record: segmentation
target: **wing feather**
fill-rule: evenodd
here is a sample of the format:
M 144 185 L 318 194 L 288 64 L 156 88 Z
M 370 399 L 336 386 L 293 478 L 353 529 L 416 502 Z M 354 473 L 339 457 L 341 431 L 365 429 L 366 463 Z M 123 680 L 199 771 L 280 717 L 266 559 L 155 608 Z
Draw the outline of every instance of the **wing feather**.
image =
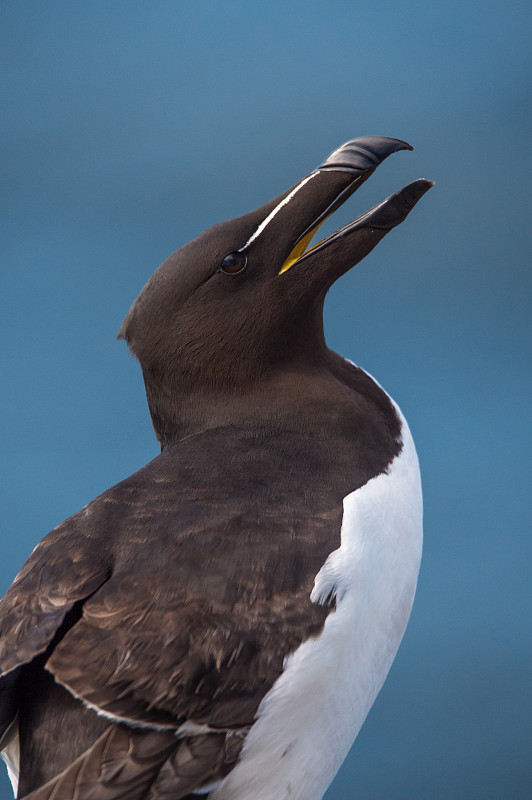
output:
M 67 614 L 76 603 L 89 597 L 109 578 L 110 566 L 93 539 L 84 537 L 77 531 L 77 523 L 83 512 L 79 513 L 55 529 L 39 543 L 0 602 L 0 674 L 4 675 L 46 650 L 61 626 Z
M 235 764 L 243 743 L 243 735 L 206 734 L 180 739 L 170 732 L 143 731 L 129 728 L 124 725 L 110 725 L 92 746 L 59 775 L 44 785 L 26 795 L 22 800 L 180 800 L 196 790 L 224 778 Z
M 56 680 L 87 705 L 112 719 L 113 725 L 91 747 L 55 780 L 28 796 L 33 800 L 116 800 L 132 774 L 152 792 L 152 800 L 182 797 L 229 772 L 245 729 L 252 725 L 260 702 L 282 671 L 285 658 L 307 639 L 319 633 L 331 609 L 309 601 L 315 576 L 340 539 L 341 499 L 347 491 L 345 485 L 319 483 L 311 495 L 307 488 L 308 476 L 296 470 L 284 475 L 282 469 L 294 454 L 282 438 L 253 438 L 233 430 L 219 433 L 220 442 L 210 433 L 205 448 L 186 450 L 188 443 L 160 456 L 127 480 L 112 488 L 53 531 L 37 547 L 0 604 L 0 667 L 5 673 L 45 652 L 45 666 Z M 319 475 L 326 470 L 319 443 L 302 436 L 300 463 Z M 155 753 L 141 769 L 138 754 L 152 741 Z M 241 454 L 258 469 L 241 472 Z M 132 800 L 137 796 L 125 788 L 122 795 Z M 176 731 L 186 735 L 178 749 Z

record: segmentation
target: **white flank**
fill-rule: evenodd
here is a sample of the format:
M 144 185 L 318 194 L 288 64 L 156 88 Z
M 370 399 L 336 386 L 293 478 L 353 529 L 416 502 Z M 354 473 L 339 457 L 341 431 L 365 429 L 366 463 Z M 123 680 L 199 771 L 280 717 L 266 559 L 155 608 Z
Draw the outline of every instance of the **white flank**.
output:
M 336 610 L 328 616 L 321 634 L 306 641 L 286 659 L 284 671 L 260 705 L 256 721 L 248 735 L 238 764 L 210 797 L 216 800 L 320 800 L 350 749 L 385 679 L 397 651 L 409 617 L 415 592 L 422 547 L 422 500 L 418 461 L 410 431 L 400 411 L 396 409 L 402 423 L 403 449 L 385 474 L 379 475 L 345 498 L 340 548 L 331 554 L 316 577 L 311 600 L 320 603 L 333 588 L 337 598 Z
M 294 196 L 306 183 L 319 172 L 315 171 L 308 176 L 299 183 L 270 213 L 260 224 L 256 230 L 249 239 L 244 246 L 239 249 L 243 250 L 251 244 L 264 230 L 276 215 Z
M 20 746 L 18 724 L 18 715 L 13 721 L 2 738 L 0 755 L 6 764 L 10 781 L 13 789 L 14 796 L 16 797 L 18 789 L 19 774 L 20 768 Z
M 205 786 L 201 788 L 194 789 L 194 795 L 198 794 L 200 795 L 204 794 L 208 794 L 211 792 L 221 784 L 221 781 L 216 781 L 212 783 Z

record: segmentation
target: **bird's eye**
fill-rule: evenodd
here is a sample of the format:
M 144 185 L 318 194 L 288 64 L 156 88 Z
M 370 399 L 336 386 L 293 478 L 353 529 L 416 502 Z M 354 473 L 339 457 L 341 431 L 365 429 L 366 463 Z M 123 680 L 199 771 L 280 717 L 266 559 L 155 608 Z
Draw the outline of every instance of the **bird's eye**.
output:
M 241 272 L 245 267 L 247 263 L 247 257 L 243 252 L 235 251 L 226 256 L 221 263 L 220 268 L 222 272 L 229 274 L 235 274 Z

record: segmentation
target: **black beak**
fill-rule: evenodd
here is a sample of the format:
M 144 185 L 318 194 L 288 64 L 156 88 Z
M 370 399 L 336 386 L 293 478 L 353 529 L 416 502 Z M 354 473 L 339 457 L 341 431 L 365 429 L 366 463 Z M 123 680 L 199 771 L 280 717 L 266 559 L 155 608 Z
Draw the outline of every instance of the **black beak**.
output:
M 404 141 L 385 137 L 363 137 L 347 142 L 332 152 L 318 168 L 318 172 L 330 170 L 352 176 L 352 180 L 329 207 L 323 211 L 309 228 L 299 237 L 298 242 L 313 229 L 340 207 L 370 176 L 377 167 L 391 154 L 401 150 L 413 150 L 413 147 Z
M 275 267 L 275 274 L 280 275 L 282 280 L 314 284 L 326 289 L 338 278 L 367 255 L 386 233 L 405 219 L 409 212 L 421 197 L 433 184 L 423 179 L 415 181 L 311 248 L 310 242 L 320 225 L 356 191 L 388 156 L 400 150 L 413 150 L 410 145 L 401 140 L 383 137 L 361 137 L 347 142 L 332 152 L 318 168 L 275 201 L 269 204 L 270 212 L 242 250 L 259 247 L 263 231 L 268 230 L 268 241 L 276 240 L 279 246 L 276 250 L 280 258 Z
M 336 244 L 349 249 L 351 259 L 356 258 L 347 268 L 348 269 L 363 258 L 370 250 L 366 250 L 356 259 L 357 252 L 355 232 L 365 230 L 373 230 L 375 237 L 374 247 L 384 235 L 403 221 L 418 201 L 435 183 L 425 179 L 418 179 L 392 195 L 382 202 L 333 234 L 307 250 L 294 262 L 290 263 L 289 258 L 280 271 L 284 272 L 294 264 L 315 256 L 332 246 L 336 254 L 338 248 Z

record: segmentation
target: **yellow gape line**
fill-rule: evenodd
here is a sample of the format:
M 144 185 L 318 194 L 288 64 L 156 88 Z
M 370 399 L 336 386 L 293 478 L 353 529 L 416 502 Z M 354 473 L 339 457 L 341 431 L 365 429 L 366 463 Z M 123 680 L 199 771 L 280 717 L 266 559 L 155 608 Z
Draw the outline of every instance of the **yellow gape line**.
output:
M 319 242 L 315 245 L 307 250 L 307 248 L 315 234 L 321 225 L 331 216 L 329 215 L 320 222 L 307 234 L 301 239 L 297 243 L 290 253 L 286 260 L 285 260 L 279 273 L 280 274 L 285 272 L 307 252 L 309 252 L 318 246 Z

